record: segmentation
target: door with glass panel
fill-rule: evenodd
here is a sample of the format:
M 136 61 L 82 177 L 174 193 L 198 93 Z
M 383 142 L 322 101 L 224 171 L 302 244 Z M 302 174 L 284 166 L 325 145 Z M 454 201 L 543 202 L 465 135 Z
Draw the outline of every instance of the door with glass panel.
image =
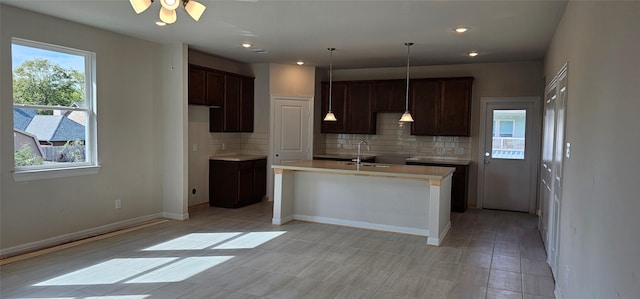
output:
M 484 118 L 484 149 L 480 158 L 481 166 L 482 208 L 526 212 L 533 212 L 535 208 L 537 151 L 538 143 L 539 122 L 536 118 L 537 112 L 537 98 L 528 98 L 515 101 L 505 100 L 483 101 Z

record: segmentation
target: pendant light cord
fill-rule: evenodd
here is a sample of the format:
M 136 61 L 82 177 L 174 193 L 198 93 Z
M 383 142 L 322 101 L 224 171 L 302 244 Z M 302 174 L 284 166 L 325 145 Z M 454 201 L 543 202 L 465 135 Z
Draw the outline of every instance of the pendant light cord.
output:
M 405 43 L 405 44 L 407 47 L 407 61 L 406 80 L 406 102 L 405 111 L 408 111 L 409 91 L 409 78 L 410 54 L 410 48 L 413 43 Z
M 330 74 L 329 93 L 329 107 L 328 111 L 331 112 L 332 110 L 332 59 L 333 51 L 336 49 L 334 48 L 328 48 L 328 49 L 330 52 Z

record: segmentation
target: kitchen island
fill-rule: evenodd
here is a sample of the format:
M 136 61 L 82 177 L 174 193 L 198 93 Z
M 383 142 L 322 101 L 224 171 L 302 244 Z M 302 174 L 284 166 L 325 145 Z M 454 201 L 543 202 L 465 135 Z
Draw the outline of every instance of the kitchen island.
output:
M 271 166 L 275 172 L 274 185 L 274 204 L 272 224 L 281 225 L 293 220 L 299 220 L 340 225 L 426 236 L 428 244 L 439 245 L 450 228 L 450 207 L 451 179 L 454 168 L 443 167 L 395 165 L 368 163 L 357 164 L 352 162 L 317 160 L 310 160 Z

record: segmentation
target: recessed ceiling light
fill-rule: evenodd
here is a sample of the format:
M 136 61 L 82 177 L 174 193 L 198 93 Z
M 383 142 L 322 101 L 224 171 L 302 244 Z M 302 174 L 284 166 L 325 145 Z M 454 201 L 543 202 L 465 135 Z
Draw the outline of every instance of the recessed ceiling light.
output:
M 160 21 L 156 21 L 155 23 L 156 25 L 161 27 L 167 25 L 165 22 Z
M 471 28 L 467 27 L 459 27 L 455 28 L 455 31 L 459 33 L 463 33 L 468 31 Z
M 242 47 L 246 48 L 250 48 L 252 45 L 249 43 L 244 43 L 243 42 Z
M 478 56 L 478 52 L 476 51 L 472 51 L 468 53 L 468 56 L 473 57 Z
M 304 65 L 304 61 L 300 60 L 299 59 L 296 63 L 296 64 L 302 66 L 300 65 Z

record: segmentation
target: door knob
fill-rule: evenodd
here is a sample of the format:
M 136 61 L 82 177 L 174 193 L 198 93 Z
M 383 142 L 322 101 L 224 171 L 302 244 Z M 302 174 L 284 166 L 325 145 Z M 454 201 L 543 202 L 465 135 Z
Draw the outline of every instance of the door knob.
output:
M 275 154 L 276 157 L 279 157 L 279 154 Z

